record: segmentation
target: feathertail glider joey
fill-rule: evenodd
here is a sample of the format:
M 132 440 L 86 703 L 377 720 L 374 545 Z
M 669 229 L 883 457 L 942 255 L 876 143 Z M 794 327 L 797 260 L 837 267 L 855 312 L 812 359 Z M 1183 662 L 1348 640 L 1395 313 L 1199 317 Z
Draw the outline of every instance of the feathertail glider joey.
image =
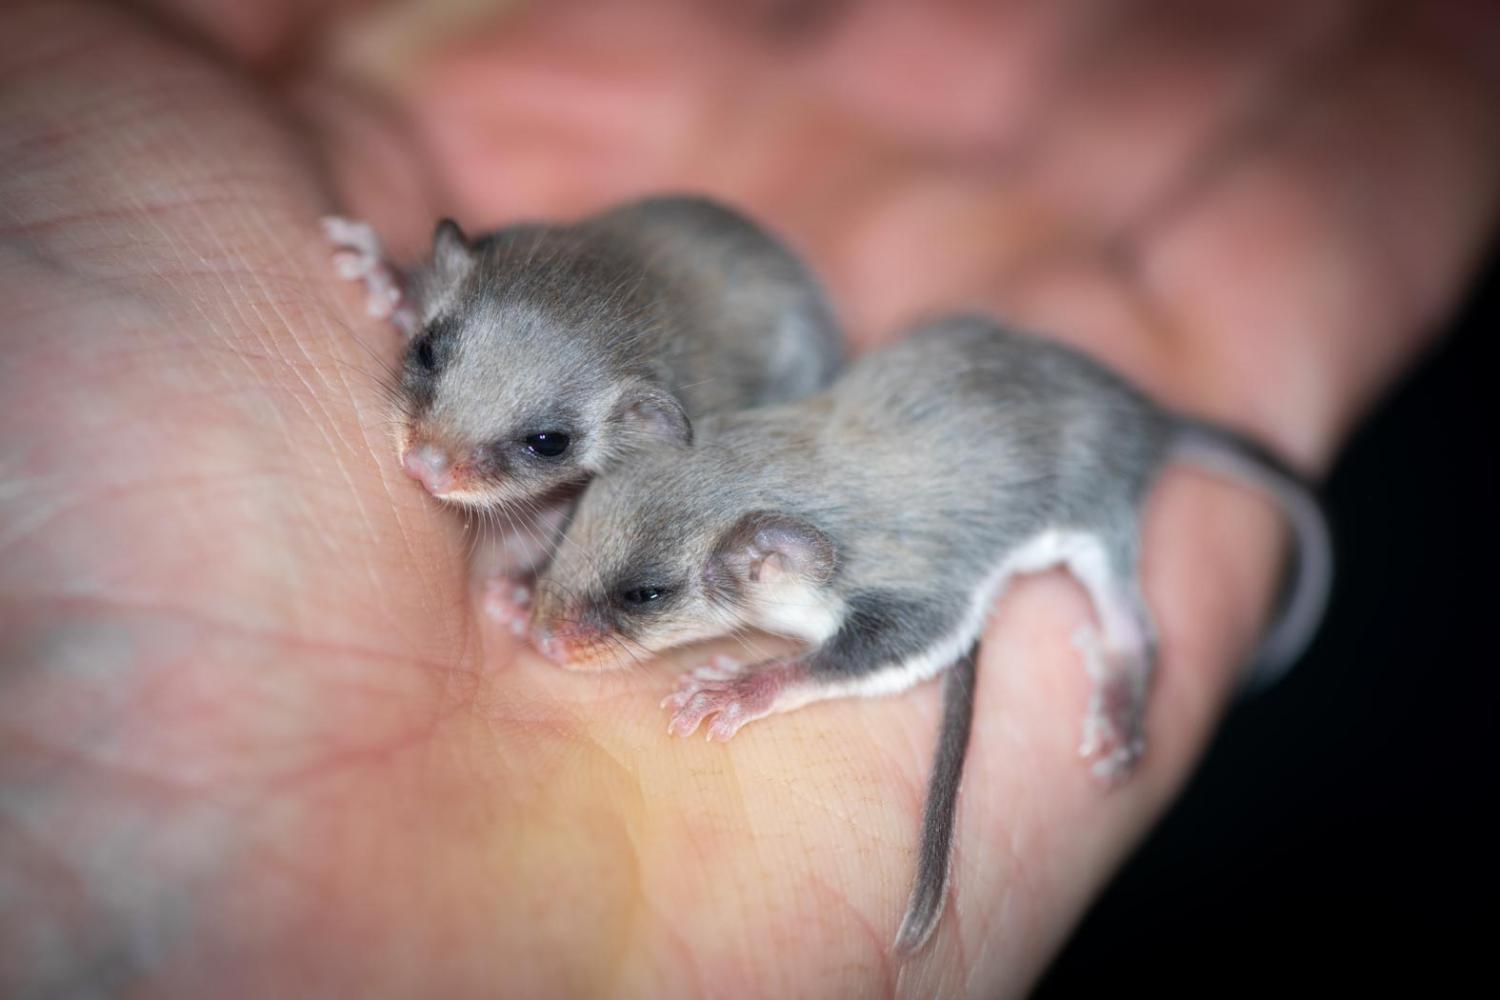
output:
M 606 669 L 623 647 L 655 654 L 680 645 L 753 631 L 798 639 L 796 654 L 743 664 L 718 659 L 685 675 L 663 703 L 676 736 L 706 727 L 710 739 L 726 740 L 751 721 L 824 699 L 894 693 L 948 670 L 943 724 L 921 832 L 917 875 L 895 948 L 909 955 L 928 939 L 945 905 L 956 799 L 971 719 L 976 646 L 992 603 L 1016 575 L 1064 566 L 1088 592 L 1098 624 L 1075 639 L 1092 686 L 1079 749 L 1099 779 L 1120 781 L 1144 752 L 1144 717 L 1158 640 L 1138 578 L 1142 505 L 1165 464 L 1182 459 L 1225 473 L 1269 495 L 1289 516 L 1298 546 L 1297 573 L 1256 658 L 1272 670 L 1296 657 L 1320 619 L 1330 579 L 1328 532 L 1316 496 L 1287 466 L 1234 432 L 1166 412 L 1104 368 L 1062 345 L 1010 332 L 982 318 L 958 317 L 931 323 L 896 344 L 858 359 L 829 389 L 801 401 L 704 419 L 692 447 L 657 450 L 591 483 L 566 531 L 568 540 L 539 582 L 532 636 L 545 656 L 576 669 Z
M 373 230 L 366 224 L 330 216 L 323 222 L 339 275 L 364 283 L 369 314 L 391 318 L 406 340 L 395 388 L 398 412 L 396 448 L 404 470 L 437 499 L 472 511 L 492 533 L 476 561 L 488 611 L 524 635 L 530 578 L 550 555 L 581 485 L 643 447 L 691 441 L 694 422 L 706 414 L 797 399 L 826 385 L 842 362 L 841 336 L 817 280 L 784 244 L 741 214 L 712 200 L 690 196 L 661 196 L 628 203 L 570 224 L 520 223 L 471 240 L 450 219 L 438 223 L 429 262 L 406 277 L 387 263 Z

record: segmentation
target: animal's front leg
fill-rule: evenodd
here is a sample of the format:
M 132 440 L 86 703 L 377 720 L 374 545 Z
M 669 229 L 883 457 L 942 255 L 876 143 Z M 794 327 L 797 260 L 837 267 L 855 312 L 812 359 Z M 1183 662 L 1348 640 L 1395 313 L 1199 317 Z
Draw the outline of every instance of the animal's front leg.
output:
M 378 236 L 368 223 L 336 216 L 326 216 L 321 221 L 325 236 L 334 248 L 333 259 L 336 270 L 341 278 L 362 282 L 366 293 L 366 312 L 374 318 L 389 318 L 408 339 L 415 333 L 417 322 L 416 312 L 404 294 L 399 273 L 386 259 Z
M 549 559 L 561 535 L 561 530 L 572 501 L 548 503 L 532 513 L 506 512 L 488 523 L 499 528 L 481 544 L 475 560 L 475 569 L 482 606 L 486 615 L 508 628 L 516 637 L 527 637 L 536 575 Z
M 708 724 L 708 739 L 726 741 L 748 722 L 806 704 L 813 685 L 804 661 L 800 658 L 768 660 L 746 665 L 720 655 L 707 665 L 681 675 L 676 692 L 663 699 L 662 707 L 674 711 L 667 731 L 675 736 L 690 736 L 706 720 L 713 718 Z

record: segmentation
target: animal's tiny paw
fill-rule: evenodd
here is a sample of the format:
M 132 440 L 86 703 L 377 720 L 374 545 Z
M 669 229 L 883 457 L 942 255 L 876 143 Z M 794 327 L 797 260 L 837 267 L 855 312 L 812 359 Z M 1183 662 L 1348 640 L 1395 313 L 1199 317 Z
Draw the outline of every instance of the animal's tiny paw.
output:
M 1083 658 L 1086 673 L 1093 681 L 1093 689 L 1085 718 L 1079 754 L 1092 762 L 1092 773 L 1103 782 L 1116 783 L 1128 777 L 1145 750 L 1144 719 L 1147 694 L 1142 663 L 1128 653 L 1109 648 L 1094 627 L 1084 625 L 1075 630 L 1072 642 Z
M 529 588 L 508 578 L 498 577 L 486 582 L 483 595 L 483 607 L 487 616 L 508 628 L 518 639 L 528 636 L 531 610 L 531 593 Z
M 661 707 L 671 709 L 673 714 L 667 730 L 674 736 L 690 736 L 709 718 L 707 736 L 709 740 L 725 741 L 732 738 L 745 724 L 775 712 L 777 699 L 795 674 L 788 666 L 764 664 L 746 667 L 728 657 L 717 656 L 706 665 L 683 675 L 679 681 L 677 690 L 662 700 Z
M 1095 777 L 1108 783 L 1116 783 L 1128 777 L 1145 750 L 1144 723 L 1145 692 L 1128 676 L 1112 676 L 1098 682 L 1095 687 L 1084 722 L 1083 738 L 1079 750 L 1081 756 L 1094 762 L 1091 769 Z
M 399 279 L 394 270 L 387 264 L 377 235 L 367 223 L 335 216 L 327 216 L 321 220 L 325 236 L 333 246 L 333 260 L 335 271 L 341 278 L 362 282 L 365 288 L 367 313 L 374 318 L 390 318 L 408 334 L 415 318 L 410 309 L 404 307 Z

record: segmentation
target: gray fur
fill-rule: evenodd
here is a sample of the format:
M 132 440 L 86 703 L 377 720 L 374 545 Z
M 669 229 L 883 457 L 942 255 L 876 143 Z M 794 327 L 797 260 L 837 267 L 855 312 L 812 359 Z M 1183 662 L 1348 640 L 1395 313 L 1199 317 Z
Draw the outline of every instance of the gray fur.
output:
M 923 828 L 911 898 L 895 939 L 894 950 L 899 954 L 914 954 L 929 937 L 939 920 L 945 900 L 948 883 L 958 794 L 972 723 L 978 651 L 975 647 L 963 655 L 948 672 L 944 686 L 943 711 L 929 789 L 924 809 Z
M 412 279 L 422 321 L 405 358 L 400 383 L 405 440 L 436 440 L 476 471 L 482 490 L 456 499 L 481 506 L 527 501 L 584 481 L 655 438 L 685 439 L 703 414 L 795 399 L 828 383 L 843 353 L 834 320 L 815 279 L 781 243 L 732 210 L 699 197 L 665 197 L 635 202 L 570 225 L 519 224 L 470 242 L 450 221 L 439 225 L 430 264 Z M 547 461 L 525 450 L 525 436 L 542 431 L 564 431 L 573 439 L 567 454 Z
M 826 585 L 846 601 L 876 601 L 893 594 L 902 607 L 922 606 L 923 633 L 938 633 L 957 622 L 974 593 L 1008 550 L 1048 528 L 1083 527 L 1117 539 L 1133 538 L 1139 503 L 1165 451 L 1172 424 L 1123 382 L 1061 347 L 1006 332 L 984 321 L 961 319 L 930 325 L 898 344 L 857 361 L 831 390 L 800 403 L 712 417 L 701 423 L 697 447 L 653 453 L 595 484 L 585 495 L 571 531 L 571 558 L 548 577 L 555 585 L 605 601 L 622 579 L 639 577 L 641 566 L 669 566 L 680 604 L 687 595 L 711 603 L 698 582 L 720 534 L 748 512 L 785 511 L 809 522 L 833 542 L 838 564 Z M 914 638 L 901 627 L 888 640 L 906 646 Z M 1132 559 L 1133 544 L 1121 542 L 1120 561 Z M 883 666 L 865 659 L 864 670 Z
M 851 681 L 908 670 L 925 656 L 961 661 L 977 638 L 976 601 L 1027 545 L 1061 531 L 1097 541 L 1097 553 L 1067 563 L 1089 587 L 1107 633 L 1085 738 L 1086 753 L 1103 752 L 1101 776 L 1122 778 L 1142 750 L 1141 724 L 1157 640 L 1137 580 L 1141 512 L 1147 492 L 1168 459 L 1228 454 L 1230 471 L 1262 470 L 1251 479 L 1309 514 L 1298 533 L 1314 563 L 1326 531 L 1311 493 L 1292 473 L 1236 434 L 1168 414 L 1104 368 L 1060 345 L 1008 332 L 981 318 L 955 318 L 927 325 L 896 345 L 858 360 L 833 387 L 802 402 L 706 419 L 694 447 L 655 452 L 594 483 L 582 498 L 567 539 L 539 592 L 538 624 L 584 620 L 648 652 L 767 625 L 753 598 L 761 568 L 803 575 L 807 608 L 830 608 L 831 625 L 820 633 L 816 613 L 802 634 L 812 646 L 799 663 L 807 684 L 835 694 L 897 689 L 851 686 Z M 916 886 L 897 942 L 903 953 L 921 947 L 941 911 L 970 700 L 950 688 L 949 707 L 931 784 Z M 620 598 L 623 591 L 659 587 L 663 596 L 641 607 Z M 1099 726 L 1115 741 L 1098 749 Z

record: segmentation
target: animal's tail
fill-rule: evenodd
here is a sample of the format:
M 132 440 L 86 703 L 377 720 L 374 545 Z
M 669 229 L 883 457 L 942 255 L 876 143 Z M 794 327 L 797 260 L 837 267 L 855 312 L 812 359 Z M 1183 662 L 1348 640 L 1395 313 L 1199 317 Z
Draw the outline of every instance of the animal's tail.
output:
M 918 863 L 909 902 L 894 943 L 896 955 L 908 956 L 918 951 L 931 935 L 942 913 L 948 885 L 958 792 L 972 724 L 977 653 L 975 645 L 948 671 L 944 689 L 944 708 L 935 758 L 931 774 L 920 838 Z
M 1275 455 L 1249 439 L 1216 425 L 1185 419 L 1180 421 L 1171 448 L 1171 457 L 1244 482 L 1270 495 L 1285 511 L 1291 523 L 1296 544 L 1297 573 L 1277 619 L 1263 639 L 1252 660 L 1250 681 L 1255 686 L 1265 686 L 1279 678 L 1306 648 L 1318 629 L 1327 604 L 1333 576 L 1332 544 L 1326 515 L 1313 487 Z

